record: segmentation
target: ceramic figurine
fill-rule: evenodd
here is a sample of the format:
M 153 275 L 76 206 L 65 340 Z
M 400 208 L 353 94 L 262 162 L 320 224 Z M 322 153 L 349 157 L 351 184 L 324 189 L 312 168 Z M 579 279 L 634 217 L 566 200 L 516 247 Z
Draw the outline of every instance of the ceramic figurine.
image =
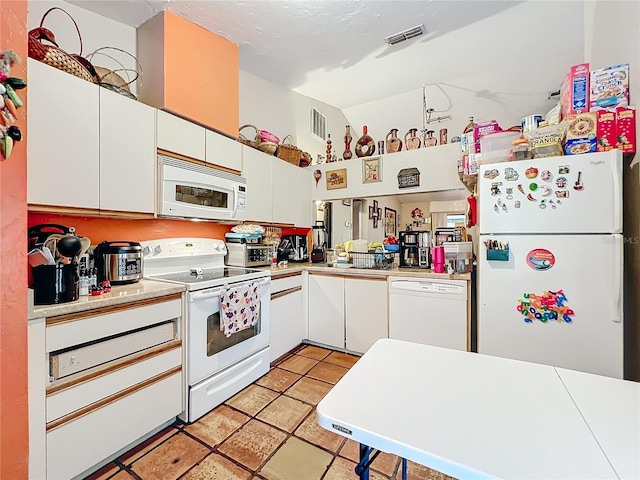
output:
M 386 137 L 386 149 L 387 153 L 394 153 L 402 150 L 402 145 L 403 145 L 402 141 L 397 136 L 398 129 L 392 128 Z
M 424 145 L 425 147 L 429 147 L 436 146 L 438 142 L 437 138 L 433 136 L 434 132 L 433 130 L 426 131 L 426 135 L 424 139 Z

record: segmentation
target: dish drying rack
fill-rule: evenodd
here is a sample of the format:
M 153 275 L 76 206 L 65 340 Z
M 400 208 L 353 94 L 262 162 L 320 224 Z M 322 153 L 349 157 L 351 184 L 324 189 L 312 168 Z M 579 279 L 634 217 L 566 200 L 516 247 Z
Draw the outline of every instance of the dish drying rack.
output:
M 391 269 L 393 266 L 395 258 L 395 252 L 350 252 L 349 254 L 353 268 L 366 269 Z

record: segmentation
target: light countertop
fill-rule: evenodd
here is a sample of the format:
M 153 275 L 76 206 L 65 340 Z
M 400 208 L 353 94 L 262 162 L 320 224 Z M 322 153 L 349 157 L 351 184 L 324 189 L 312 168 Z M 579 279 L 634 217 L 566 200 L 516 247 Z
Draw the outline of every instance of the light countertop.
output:
M 428 269 L 421 269 L 403 268 L 395 267 L 387 270 L 383 269 L 363 269 L 336 267 L 332 267 L 327 264 L 299 263 L 289 263 L 281 267 L 260 267 L 261 270 L 267 270 L 271 271 L 271 276 L 275 279 L 279 276 L 287 275 L 303 271 L 327 273 L 349 276 L 352 275 L 362 276 L 385 277 L 396 276 L 417 278 L 444 279 L 471 281 L 471 273 L 457 274 L 436 273 Z
M 110 293 L 104 294 L 97 296 L 82 296 L 76 301 L 52 305 L 36 305 L 28 315 L 28 319 L 45 318 L 63 315 L 85 311 L 143 300 L 184 292 L 186 288 L 182 285 L 143 279 L 136 283 L 121 285 L 113 285 Z

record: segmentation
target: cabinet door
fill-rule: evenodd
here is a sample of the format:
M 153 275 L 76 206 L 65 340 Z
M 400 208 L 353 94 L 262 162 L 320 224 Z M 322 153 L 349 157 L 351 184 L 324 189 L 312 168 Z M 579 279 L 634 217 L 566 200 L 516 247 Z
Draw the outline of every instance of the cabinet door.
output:
M 273 223 L 285 223 L 308 228 L 312 225 L 312 206 L 310 184 L 310 172 L 290 164 L 274 156 L 272 160 Z
M 340 348 L 345 348 L 344 300 L 344 278 L 340 276 L 323 275 L 311 273 L 309 277 L 308 301 L 309 315 L 309 340 L 333 347 Z
M 231 139 L 210 130 L 206 130 L 205 136 L 206 140 L 206 162 L 234 170 L 240 172 L 242 171 L 242 159 L 241 144 L 235 140 Z
M 305 330 L 303 310 L 303 300 L 301 287 L 296 287 L 272 295 L 271 308 L 270 351 L 270 362 L 274 361 L 301 343 L 305 335 Z
M 155 109 L 146 105 L 105 89 L 101 87 L 100 92 L 100 210 L 108 210 L 153 213 L 155 202 L 155 168 L 156 158 L 155 135 Z
M 163 111 L 159 110 L 157 113 L 157 148 L 183 155 L 194 159 L 205 160 L 205 128 Z
M 32 204 L 99 209 L 99 87 L 62 71 L 28 58 L 28 155 L 28 182 L 27 201 Z
M 241 144 L 243 164 L 243 174 L 247 181 L 247 206 L 246 219 L 254 221 L 271 222 L 272 218 L 271 164 L 271 157 L 257 150 Z
M 379 339 L 388 337 L 388 306 L 387 283 L 386 277 L 374 278 L 353 278 L 345 277 L 345 312 L 346 334 L 346 348 L 356 353 L 364 353 Z

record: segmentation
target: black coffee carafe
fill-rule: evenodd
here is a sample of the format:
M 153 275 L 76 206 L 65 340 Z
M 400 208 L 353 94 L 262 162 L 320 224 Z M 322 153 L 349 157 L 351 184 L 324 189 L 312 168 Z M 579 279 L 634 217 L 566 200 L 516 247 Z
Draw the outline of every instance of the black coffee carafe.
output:
M 40 265 L 32 269 L 33 278 L 34 302 L 35 305 L 47 305 L 56 304 L 74 301 L 78 299 L 79 287 L 79 281 L 77 267 L 77 263 L 73 262 L 68 264 L 60 263 L 53 265 Z

